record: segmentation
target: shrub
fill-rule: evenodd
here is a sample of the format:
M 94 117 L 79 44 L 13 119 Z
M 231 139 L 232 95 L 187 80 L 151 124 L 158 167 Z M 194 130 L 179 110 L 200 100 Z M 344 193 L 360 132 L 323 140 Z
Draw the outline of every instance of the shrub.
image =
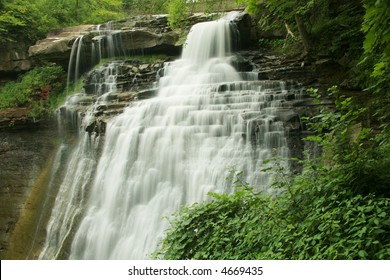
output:
M 61 96 L 65 87 L 66 75 L 63 69 L 59 66 L 47 66 L 33 69 L 20 77 L 18 81 L 7 83 L 0 91 L 0 109 L 3 109 L 13 107 L 28 107 L 32 109 L 32 114 L 35 116 L 42 116 L 42 110 L 44 107 L 46 112 L 50 111 L 49 105 L 60 96 Z M 35 114 L 39 111 L 39 114 Z
M 388 259 L 390 255 L 390 243 L 388 237 L 390 230 L 390 199 L 377 197 L 373 194 L 365 195 L 354 195 L 348 189 L 339 189 L 342 177 L 329 170 L 307 163 L 302 174 L 295 178 L 290 186 L 283 186 L 285 192 L 279 197 L 265 196 L 246 186 L 237 186 L 233 194 L 210 194 L 214 200 L 183 207 L 170 221 L 171 225 L 154 256 L 155 258 L 170 259 Z

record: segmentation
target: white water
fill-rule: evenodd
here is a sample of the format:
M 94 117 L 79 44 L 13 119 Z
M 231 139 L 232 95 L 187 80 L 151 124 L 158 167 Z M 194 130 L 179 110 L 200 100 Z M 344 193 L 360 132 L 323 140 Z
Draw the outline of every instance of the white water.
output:
M 126 56 L 126 51 L 122 48 L 121 34 L 121 30 L 117 30 L 113 29 L 113 22 L 108 22 L 102 25 L 97 25 L 96 28 L 97 36 L 93 37 L 92 48 L 92 65 L 99 63 L 102 58 L 105 58 L 119 56 Z
M 67 86 L 68 93 L 72 88 L 78 81 L 83 73 L 92 66 L 97 64 L 104 58 L 119 56 L 125 56 L 126 53 L 122 46 L 121 35 L 120 30 L 114 30 L 112 27 L 112 22 L 108 22 L 103 25 L 96 25 L 95 30 L 96 36 L 92 39 L 92 44 L 84 44 L 84 34 L 76 38 L 72 45 L 70 57 L 68 65 Z M 87 60 L 87 53 L 90 52 L 90 61 Z M 86 49 L 91 48 L 91 51 Z
M 85 194 L 85 190 L 95 169 L 96 161 L 94 155 L 94 145 L 95 139 L 90 139 L 86 133 L 79 141 L 77 148 L 73 151 L 66 169 L 65 177 L 59 189 L 47 228 L 47 234 L 46 241 L 39 257 L 41 259 L 56 259 L 60 257 L 61 250 L 69 237 L 78 217 L 81 213 L 86 199 Z
M 103 152 L 98 164 L 89 199 L 72 204 L 72 210 L 67 210 L 66 200 L 71 200 L 83 191 L 82 181 L 66 189 L 57 200 L 65 201 L 54 210 L 48 230 L 48 237 L 41 258 L 55 258 L 63 248 L 60 239 L 65 240 L 69 230 L 67 226 L 74 221 L 73 212 L 85 211 L 71 245 L 70 259 L 144 259 L 155 250 L 167 224 L 161 219 L 177 210 L 181 205 L 206 200 L 208 192 L 229 192 L 231 187 L 226 178 L 233 167 L 238 171 L 243 171 L 244 179 L 261 190 L 269 191 L 269 177 L 260 171 L 264 160 L 273 156 L 288 157 L 282 122 L 277 122 L 272 114 L 281 103 L 285 93 L 282 82 L 243 81 L 240 76 L 229 63 L 231 39 L 229 21 L 219 21 L 199 24 L 193 27 L 184 49 L 182 59 L 166 65 L 164 77 L 160 78 L 158 97 L 133 103 L 125 112 L 108 123 Z M 52 229 L 53 219 L 66 225 Z M 76 151 L 77 156 L 83 155 L 83 151 Z M 80 172 L 89 172 L 81 166 Z M 74 160 L 82 162 L 80 158 Z
M 80 66 L 82 57 L 83 49 L 83 35 L 77 38 L 76 38 L 72 45 L 70 57 L 68 66 L 67 85 L 67 90 L 69 93 L 71 84 L 75 84 L 79 78 L 80 74 Z

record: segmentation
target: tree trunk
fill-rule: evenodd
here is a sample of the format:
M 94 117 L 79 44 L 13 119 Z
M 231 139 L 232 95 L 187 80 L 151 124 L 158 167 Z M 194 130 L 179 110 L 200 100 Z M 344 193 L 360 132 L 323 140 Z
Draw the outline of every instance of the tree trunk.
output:
M 295 15 L 295 18 L 302 42 L 303 43 L 304 51 L 303 55 L 306 56 L 310 53 L 310 50 L 311 46 L 308 34 L 304 24 L 304 22 L 301 16 L 297 15 Z

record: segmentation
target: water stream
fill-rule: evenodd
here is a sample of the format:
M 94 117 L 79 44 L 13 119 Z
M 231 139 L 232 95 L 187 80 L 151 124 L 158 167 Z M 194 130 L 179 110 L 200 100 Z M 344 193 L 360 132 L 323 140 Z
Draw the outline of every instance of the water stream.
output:
M 289 152 L 287 146 L 283 123 L 276 119 L 274 112 L 282 106 L 287 93 L 284 81 L 259 81 L 247 74 L 238 73 L 231 64 L 231 47 L 234 42 L 234 26 L 227 18 L 216 21 L 197 24 L 192 28 L 180 59 L 165 65 L 164 76 L 158 80 L 158 94 L 154 98 L 133 102 L 122 114 L 108 122 L 103 150 L 98 162 L 90 157 L 91 140 L 87 133 L 81 135 L 80 143 L 73 156 L 50 219 L 46 242 L 40 258 L 47 259 L 58 258 L 66 243 L 69 250 L 68 255 L 70 259 L 146 259 L 155 249 L 168 223 L 161 218 L 171 214 L 182 205 L 206 200 L 208 192 L 231 192 L 231 183 L 226 179 L 232 169 L 243 172 L 243 179 L 261 190 L 271 192 L 269 185 L 269 176 L 260 171 L 264 166 L 263 161 L 272 157 L 287 157 Z M 91 179 L 92 185 L 86 189 L 86 185 Z

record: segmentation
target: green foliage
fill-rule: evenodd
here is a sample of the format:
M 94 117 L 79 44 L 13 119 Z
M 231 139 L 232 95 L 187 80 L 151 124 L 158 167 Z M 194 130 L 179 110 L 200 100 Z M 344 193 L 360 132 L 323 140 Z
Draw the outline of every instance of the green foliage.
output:
M 4 3 L 0 10 L 0 43 L 3 42 L 17 41 L 22 38 L 30 42 L 33 42 L 39 38 L 43 37 L 51 26 L 53 25 L 53 21 L 49 15 L 45 14 L 41 8 L 33 1 L 10 0 L 8 1 L 4 1 Z
M 336 5 L 329 1 L 328 5 L 317 7 L 318 11 L 318 15 L 316 19 L 311 22 L 310 31 L 311 39 L 315 42 L 320 42 L 316 47 L 322 52 L 326 52 L 333 56 L 340 57 L 347 56 L 347 58 L 352 61 L 358 59 L 362 52 L 362 45 L 363 35 L 361 31 L 361 26 L 363 18 L 364 10 L 361 4 L 357 1 L 342 1 Z
M 123 4 L 122 0 L 91 0 L 87 1 L 75 0 L 64 0 L 60 1 L 54 0 L 41 0 L 41 8 L 49 15 L 53 16 L 57 21 L 58 25 L 63 26 L 82 24 L 95 24 L 122 18 L 124 16 L 123 11 Z
M 379 112 L 382 123 L 387 123 L 390 118 L 388 107 L 389 107 L 390 89 L 390 7 L 390 3 L 387 1 L 379 0 L 375 1 L 371 0 L 364 0 L 364 7 L 366 11 L 362 28 L 366 35 L 364 42 L 364 47 L 365 53 L 361 63 L 368 65 L 371 75 L 366 79 L 369 79 L 369 90 L 377 94 L 380 99 L 376 104 Z
M 390 197 L 390 174 L 383 172 L 384 168 L 390 168 L 389 158 L 390 158 L 390 140 L 386 129 L 374 133 L 373 129 L 367 121 L 368 117 L 368 108 L 362 107 L 350 97 L 340 96 L 339 92 L 336 87 L 331 87 L 329 91 L 328 95 L 333 97 L 336 106 L 333 110 L 321 108 L 320 113 L 316 116 L 307 119 L 309 127 L 315 132 L 315 136 L 308 137 L 307 140 L 315 141 L 320 144 L 323 150 L 322 162 L 332 166 L 338 170 L 342 178 L 341 187 L 349 189 L 355 193 L 362 194 L 375 193 L 379 196 Z M 321 97 L 315 90 L 312 90 L 312 96 L 319 102 Z
M 245 186 L 237 186 L 233 194 L 210 194 L 213 201 L 186 206 L 172 218 L 170 228 L 166 231 L 166 235 L 155 254 L 154 258 L 173 259 L 388 259 L 390 255 L 390 243 L 387 237 L 390 230 L 390 200 L 378 198 L 373 195 L 353 195 L 345 189 L 339 190 L 340 177 L 325 169 L 307 163 L 302 174 L 295 178 L 292 184 L 287 186 L 282 180 L 280 187 L 286 191 L 279 197 L 264 196 Z
M 3 109 L 13 107 L 29 107 L 31 110 L 32 117 L 37 118 L 42 116 L 50 111 L 50 105 L 55 106 L 53 103 L 62 95 L 65 85 L 65 71 L 59 66 L 48 66 L 33 69 L 22 76 L 18 81 L 7 83 L 0 91 L 0 109 Z
M 339 57 L 346 56 L 351 62 L 360 56 L 361 50 L 362 34 L 360 30 L 363 16 L 363 7 L 359 0 L 312 0 L 308 1 L 300 0 L 270 0 L 266 1 L 258 0 L 239 0 L 238 3 L 244 3 L 248 12 L 261 15 L 259 23 L 263 30 L 286 30 L 286 24 L 296 38 L 300 38 L 306 49 L 308 47 L 307 51 L 311 50 L 312 53 L 317 53 L 333 55 Z M 292 41 L 286 41 L 286 47 L 282 47 L 284 51 L 288 50 L 292 48 L 302 53 L 302 47 L 297 45 L 293 39 Z
M 325 150 L 325 153 L 329 152 L 332 158 L 338 156 L 337 160 L 343 163 L 351 161 L 350 156 L 354 156 L 359 157 L 361 153 L 359 153 L 361 141 L 365 139 L 369 131 L 362 129 L 359 120 L 366 111 L 366 108 L 360 108 L 353 104 L 352 97 L 340 96 L 339 92 L 336 86 L 328 89 L 328 96 L 333 98 L 336 107 L 332 110 L 321 106 L 319 115 L 305 119 L 308 123 L 309 128 L 316 133 L 315 139 L 319 138 L 318 142 L 319 142 Z M 317 89 L 308 89 L 315 103 L 320 103 L 322 98 Z M 354 125 L 359 123 L 360 125 L 355 129 L 358 131 L 352 131 Z M 351 151 L 351 155 L 346 153 L 346 151 Z M 309 141 L 314 139 L 309 137 Z M 355 147 L 357 143 L 359 147 Z M 343 154 L 342 158 L 339 157 Z
M 178 29 L 185 26 L 189 15 L 189 8 L 185 0 L 170 0 L 168 3 L 168 9 L 167 7 L 168 15 L 168 22 L 169 26 L 173 29 Z
M 166 6 L 168 1 L 166 0 L 124 0 L 123 3 L 124 3 L 124 7 L 129 13 L 134 14 L 134 13 L 141 14 L 155 14 L 166 13 Z
M 364 18 L 364 23 L 362 28 L 365 33 L 366 31 L 366 38 L 364 42 L 364 47 L 367 52 L 373 52 L 377 50 L 384 51 L 388 54 L 389 50 L 390 36 L 389 32 L 390 20 L 390 5 L 388 1 L 380 0 L 365 0 L 364 5 L 366 12 Z
M 122 0 L 91 0 L 87 1 L 75 0 L 29 0 L 25 1 L 19 0 L 5 0 L 0 9 L 0 42 L 26 40 L 29 42 L 33 42 L 45 36 L 50 29 L 79 24 L 93 24 L 100 23 L 124 17 Z

